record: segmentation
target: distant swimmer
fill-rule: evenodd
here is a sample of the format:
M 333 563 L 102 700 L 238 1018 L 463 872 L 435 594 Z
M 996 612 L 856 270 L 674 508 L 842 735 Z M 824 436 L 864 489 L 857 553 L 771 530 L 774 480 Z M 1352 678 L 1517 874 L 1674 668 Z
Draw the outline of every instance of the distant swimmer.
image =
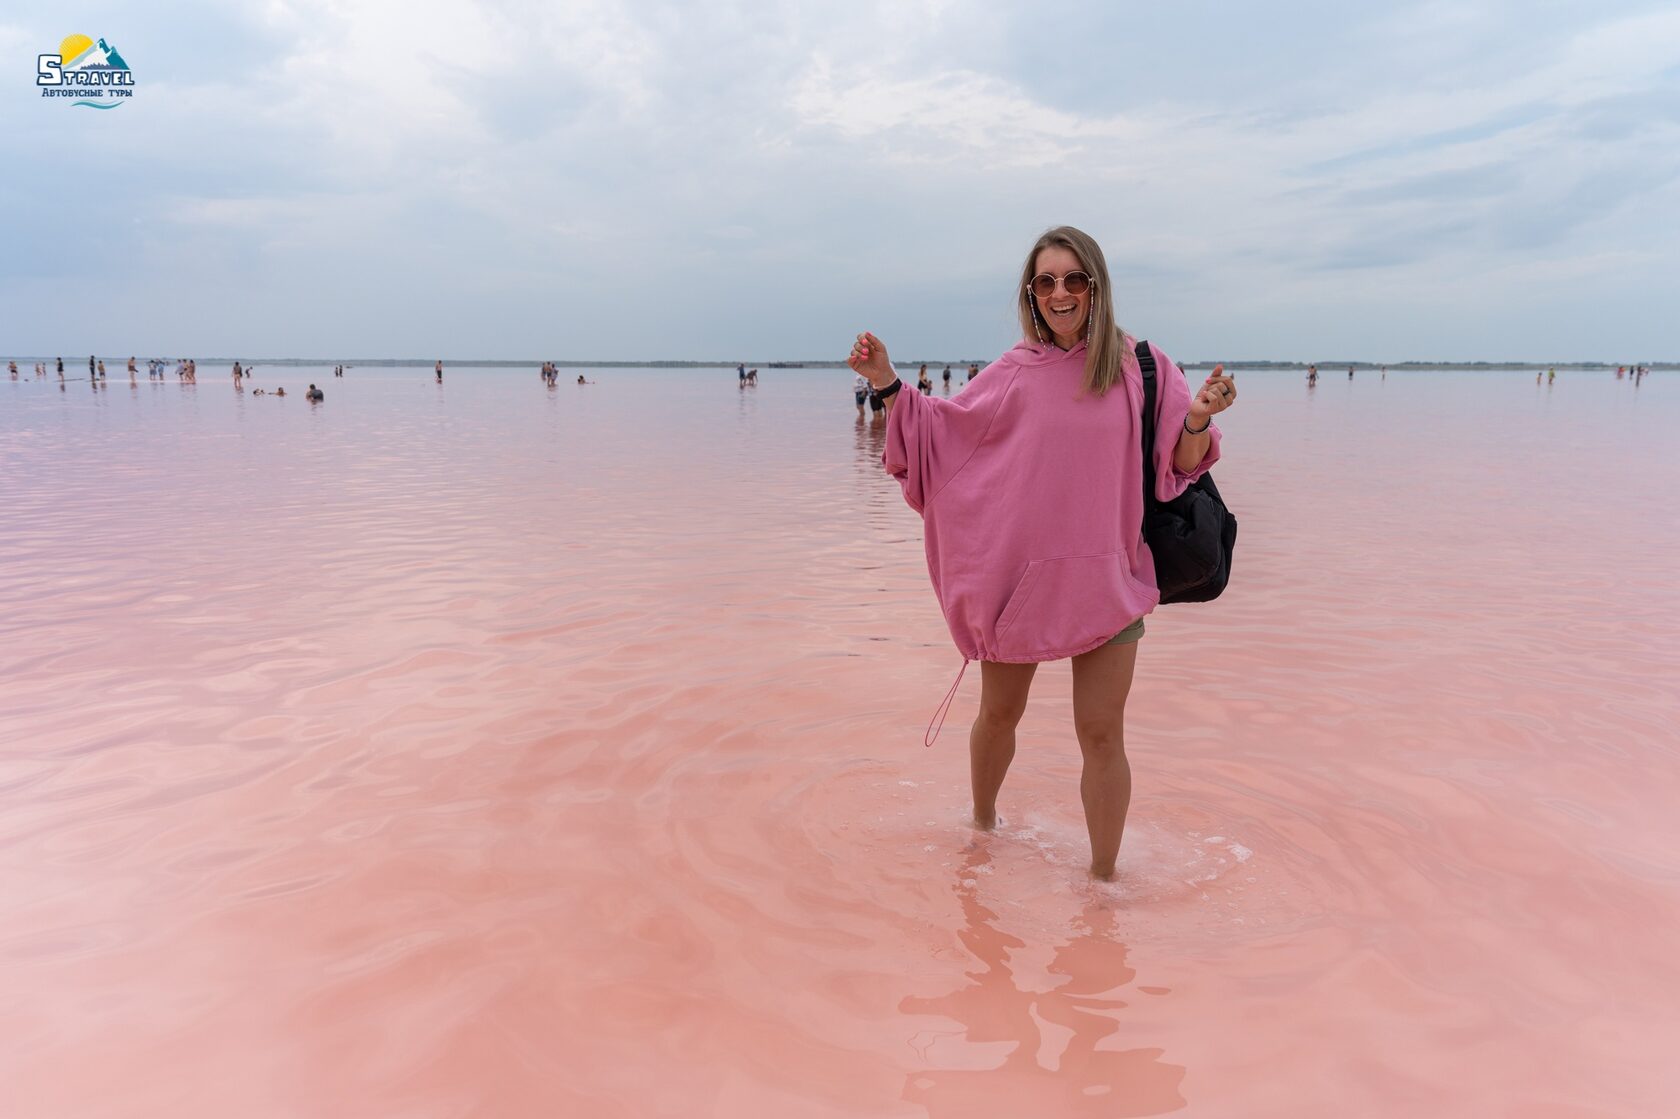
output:
M 274 390 L 273 395 L 280 396 L 286 395 L 283 386 Z
M 440 358 L 436 362 L 434 368 L 436 381 L 440 384 L 443 379 L 443 364 Z
M 758 378 L 758 372 L 757 368 L 752 368 L 747 371 L 747 384 L 756 386 Z
M 594 384 L 597 382 L 586 380 L 584 374 L 579 374 L 576 383 L 579 385 Z
M 319 402 L 324 401 L 324 392 L 312 383 L 306 393 L 306 399 L 312 402 Z

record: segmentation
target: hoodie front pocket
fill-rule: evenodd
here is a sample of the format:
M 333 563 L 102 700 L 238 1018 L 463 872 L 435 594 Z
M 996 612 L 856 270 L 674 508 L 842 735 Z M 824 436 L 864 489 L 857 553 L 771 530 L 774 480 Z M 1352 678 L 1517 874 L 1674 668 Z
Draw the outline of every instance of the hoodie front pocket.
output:
M 1030 561 L 1025 571 L 1017 584 L 996 624 L 996 633 L 1000 641 L 1005 633 L 1013 624 L 1029 597 L 1041 570 L 1043 561 Z
M 996 655 L 1003 660 L 1052 659 L 1067 656 L 1117 632 L 1137 615 L 1141 589 L 1129 576 L 1124 552 L 1032 560 L 999 618 L 996 631 Z

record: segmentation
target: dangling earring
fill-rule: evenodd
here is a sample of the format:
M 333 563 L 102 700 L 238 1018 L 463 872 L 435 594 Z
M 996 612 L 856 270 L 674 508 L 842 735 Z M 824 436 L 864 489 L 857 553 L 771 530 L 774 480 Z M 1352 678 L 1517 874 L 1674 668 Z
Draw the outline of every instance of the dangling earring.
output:
M 1086 343 L 1089 349 L 1093 335 L 1095 314 L 1094 302 L 1088 314 L 1087 331 Z
M 1047 345 L 1046 341 L 1040 327 L 1040 322 L 1036 306 L 1036 301 L 1029 295 L 1029 307 L 1032 314 L 1035 333 L 1041 345 Z

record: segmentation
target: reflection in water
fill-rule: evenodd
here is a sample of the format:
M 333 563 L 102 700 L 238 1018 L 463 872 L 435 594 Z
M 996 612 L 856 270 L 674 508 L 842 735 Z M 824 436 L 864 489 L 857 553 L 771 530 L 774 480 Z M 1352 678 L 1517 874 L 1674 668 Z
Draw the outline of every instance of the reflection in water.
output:
M 900 487 L 883 471 L 882 462 L 886 438 L 885 411 L 866 417 L 855 417 L 853 428 L 853 472 L 859 495 L 872 523 L 889 524 L 884 518 L 891 516 L 903 506 Z
M 980 883 L 991 868 L 990 840 L 981 836 L 968 851 L 953 888 L 966 920 L 957 937 L 982 967 L 965 973 L 970 982 L 946 995 L 932 998 L 906 997 L 899 1006 L 904 1013 L 937 1015 L 963 1022 L 968 1043 L 1013 1043 L 1002 1064 L 992 1068 L 949 1068 L 914 1071 L 906 1077 L 903 1099 L 926 1108 L 932 1118 L 969 1119 L 975 1115 L 1138 1116 L 1162 1114 L 1186 1106 L 1179 1089 L 1186 1068 L 1161 1061 L 1162 1049 L 1098 1049 L 1099 1044 L 1119 1029 L 1115 1014 L 1128 1005 L 1113 994 L 1135 978 L 1125 946 L 1115 940 L 1114 902 L 1092 901 L 1075 924 L 1076 934 L 1056 949 L 1046 971 L 1067 978 L 1051 991 L 1022 990 L 1010 966 L 1012 952 L 1030 948 L 1027 942 L 997 927 L 998 914 L 980 901 Z M 1060 1054 L 1047 1053 L 1047 1036 L 1040 1023 L 1058 1027 L 1070 1034 Z
M 884 419 L 859 416 L 854 421 L 854 461 L 862 472 L 862 476 L 876 483 L 880 482 L 884 476 L 880 460 L 885 448 L 886 425 Z M 877 413 L 878 418 L 885 413 Z

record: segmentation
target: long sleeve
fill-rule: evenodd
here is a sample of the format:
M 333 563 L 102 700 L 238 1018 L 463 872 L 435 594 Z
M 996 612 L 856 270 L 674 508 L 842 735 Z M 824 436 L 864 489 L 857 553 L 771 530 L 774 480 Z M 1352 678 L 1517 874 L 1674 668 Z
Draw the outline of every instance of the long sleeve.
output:
M 996 382 L 1007 376 L 1001 360 L 986 368 L 992 380 L 984 383 L 987 391 L 976 391 L 984 379 L 954 398 L 940 398 L 924 395 L 906 383 L 895 396 L 888 418 L 882 465 L 901 484 L 906 502 L 920 514 L 979 448 L 1006 390 Z
M 1157 405 L 1155 444 L 1155 491 L 1157 500 L 1168 501 L 1180 495 L 1194 482 L 1202 477 L 1220 458 L 1221 434 L 1217 425 L 1209 424 L 1210 445 L 1201 462 L 1189 473 L 1178 471 L 1174 461 L 1176 445 L 1189 411 L 1192 395 L 1184 373 L 1163 351 L 1151 344 L 1156 359 Z

